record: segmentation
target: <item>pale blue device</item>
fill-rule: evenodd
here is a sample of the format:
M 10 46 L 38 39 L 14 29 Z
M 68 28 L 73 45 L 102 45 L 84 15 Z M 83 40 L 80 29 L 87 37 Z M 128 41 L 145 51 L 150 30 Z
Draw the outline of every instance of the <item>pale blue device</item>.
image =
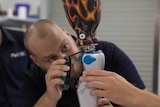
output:
M 85 52 L 82 57 L 82 61 L 83 63 L 84 69 L 89 70 L 97 70 L 104 69 L 105 58 L 103 52 L 101 51 L 93 51 L 89 52 Z M 97 101 L 99 97 L 95 96 L 91 96 L 90 93 L 91 90 L 95 90 L 93 89 L 86 88 L 86 82 L 80 82 L 78 85 L 77 91 L 78 95 L 79 103 L 81 107 L 97 107 Z

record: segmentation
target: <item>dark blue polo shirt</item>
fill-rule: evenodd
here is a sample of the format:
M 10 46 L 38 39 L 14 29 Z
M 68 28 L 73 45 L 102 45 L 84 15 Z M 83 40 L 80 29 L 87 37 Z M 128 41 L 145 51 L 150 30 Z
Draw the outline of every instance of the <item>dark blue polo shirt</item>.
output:
M 134 65 L 128 56 L 120 49 L 114 44 L 109 42 L 101 41 L 97 44 L 99 45 L 95 48 L 98 50 L 102 50 L 105 56 L 105 70 L 115 72 L 122 76 L 126 79 L 131 83 L 137 87 L 141 89 L 145 89 L 145 86 L 138 73 Z M 27 73 L 26 77 L 24 80 L 23 86 L 21 88 L 20 107 L 33 107 L 33 106 L 44 93 L 46 90 L 45 77 L 45 73 L 37 66 L 35 65 L 31 67 L 31 68 Z M 69 90 L 65 91 L 63 91 L 61 99 L 58 102 L 56 107 L 79 107 L 79 104 L 77 96 L 76 89 L 69 88 Z
M 3 37 L 3 41 L 0 47 L 0 107 L 18 107 L 18 103 L 19 89 L 22 82 L 22 80 L 24 77 L 24 75 L 27 70 L 28 69 L 31 62 L 28 52 L 25 49 L 23 39 L 24 32 L 21 31 L 11 30 L 5 28 L 1 28 Z

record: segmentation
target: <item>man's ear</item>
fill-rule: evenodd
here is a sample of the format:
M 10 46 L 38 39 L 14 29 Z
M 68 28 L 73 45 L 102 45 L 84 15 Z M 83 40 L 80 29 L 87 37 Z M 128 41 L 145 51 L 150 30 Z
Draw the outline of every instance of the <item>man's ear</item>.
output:
M 40 67 L 40 66 L 36 60 L 36 58 L 34 56 L 30 55 L 30 57 L 34 63 Z
M 60 28 L 68 35 L 71 36 L 71 34 L 63 27 Z

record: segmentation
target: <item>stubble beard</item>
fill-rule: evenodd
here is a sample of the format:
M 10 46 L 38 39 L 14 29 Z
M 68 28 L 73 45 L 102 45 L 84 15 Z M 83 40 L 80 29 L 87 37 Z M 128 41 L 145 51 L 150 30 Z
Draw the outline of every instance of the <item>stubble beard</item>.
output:
M 83 70 L 83 64 L 81 62 L 78 62 L 77 67 L 76 68 L 74 68 L 74 71 L 71 71 L 70 85 L 71 85 L 71 87 L 74 87 L 76 85 L 76 83 L 79 78 L 81 76 Z M 76 69 L 77 68 L 77 69 Z

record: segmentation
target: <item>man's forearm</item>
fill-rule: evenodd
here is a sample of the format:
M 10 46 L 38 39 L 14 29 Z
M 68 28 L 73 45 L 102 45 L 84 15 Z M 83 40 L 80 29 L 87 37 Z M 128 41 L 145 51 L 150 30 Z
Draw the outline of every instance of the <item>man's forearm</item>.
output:
M 139 99 L 136 107 L 159 107 L 160 105 L 160 96 L 154 94 L 149 92 L 144 91 L 143 90 L 141 94 L 140 94 L 138 99 Z
M 46 95 L 46 93 L 44 93 L 36 103 L 34 106 L 35 107 L 56 107 L 57 103 L 58 102 L 55 102 Z
M 154 94 L 150 92 L 146 91 L 146 89 L 144 90 L 139 89 L 135 87 L 133 87 L 128 90 L 131 90 L 126 92 L 130 92 L 126 94 L 125 97 L 126 101 L 125 99 L 126 102 L 124 102 L 124 99 L 122 105 L 126 107 L 159 107 L 160 103 L 160 96 Z

